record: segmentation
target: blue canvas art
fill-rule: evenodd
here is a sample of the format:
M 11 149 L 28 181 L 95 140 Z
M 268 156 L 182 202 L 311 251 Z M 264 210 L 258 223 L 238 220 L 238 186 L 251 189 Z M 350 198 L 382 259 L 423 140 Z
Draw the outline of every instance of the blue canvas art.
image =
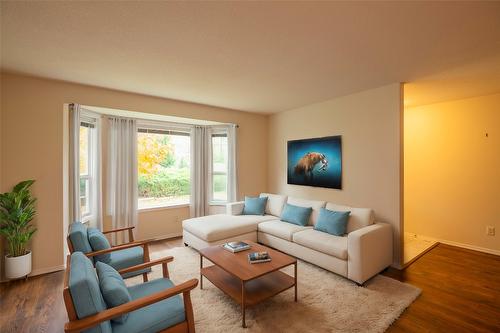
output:
M 328 137 L 318 138 L 288 141 L 288 167 L 287 165 L 288 184 L 302 185 L 340 189 L 342 188 L 342 163 L 341 136 L 332 136 Z

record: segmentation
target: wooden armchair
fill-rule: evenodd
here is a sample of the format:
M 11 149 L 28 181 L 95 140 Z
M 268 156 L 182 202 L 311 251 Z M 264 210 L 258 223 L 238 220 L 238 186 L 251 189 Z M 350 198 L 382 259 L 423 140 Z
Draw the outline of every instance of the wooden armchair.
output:
M 173 261 L 173 257 L 167 257 L 120 270 L 120 275 L 162 264 L 163 278 L 127 288 L 132 296 L 132 301 L 107 309 L 100 294 L 99 282 L 95 274 L 89 271 L 94 269 L 90 260 L 80 253 L 75 253 L 67 258 L 67 267 L 65 272 L 63 296 L 69 320 L 64 327 L 65 332 L 80 332 L 99 325 L 102 332 L 118 333 L 123 332 L 141 332 L 154 326 L 158 332 L 181 333 L 195 333 L 193 309 L 189 292 L 198 285 L 198 279 L 192 279 L 176 286 L 170 282 L 167 263 Z M 176 302 L 176 310 L 183 309 L 184 313 L 183 320 L 179 320 L 179 314 L 169 316 L 168 309 Z M 85 296 L 94 295 L 94 300 L 100 299 L 103 304 L 94 304 L 97 302 L 90 302 L 88 297 L 77 297 L 77 292 L 82 292 Z M 113 321 L 115 317 L 129 313 L 128 317 L 124 322 L 118 323 Z M 165 302 L 169 298 L 170 306 Z M 182 301 L 179 295 L 182 294 Z
M 118 270 L 141 264 L 150 260 L 149 253 L 149 244 L 155 240 L 134 241 L 133 231 L 134 227 L 126 227 L 102 232 L 94 228 L 87 228 L 87 226 L 79 222 L 70 224 L 67 240 L 68 247 L 71 253 L 79 251 L 85 254 L 95 262 L 100 261 L 110 265 Z M 129 239 L 129 243 L 119 245 L 111 246 L 105 235 L 106 234 L 124 232 L 128 230 Z M 151 268 L 146 268 L 141 271 L 135 271 L 127 273 L 124 277 L 127 278 L 142 274 L 145 283 L 148 279 L 147 274 Z

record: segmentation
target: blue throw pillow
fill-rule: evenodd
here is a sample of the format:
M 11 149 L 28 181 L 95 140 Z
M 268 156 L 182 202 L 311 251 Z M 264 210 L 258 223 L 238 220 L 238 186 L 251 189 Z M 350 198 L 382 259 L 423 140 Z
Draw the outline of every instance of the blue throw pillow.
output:
M 244 208 L 242 214 L 243 215 L 265 215 L 265 209 L 268 197 L 249 197 L 245 196 Z
M 293 205 L 286 203 L 281 216 L 281 221 L 287 222 L 302 226 L 306 226 L 308 224 L 310 216 L 312 212 L 312 207 L 302 207 Z
M 101 262 L 96 262 L 96 269 L 99 280 L 99 285 L 104 299 L 108 307 L 115 307 L 131 301 L 131 296 L 122 277 L 113 267 Z M 122 324 L 128 318 L 128 313 L 111 319 Z
M 99 230 L 95 228 L 87 228 L 88 239 L 93 251 L 96 251 L 108 249 L 111 247 L 109 242 L 105 235 Z M 110 253 L 106 253 L 101 255 L 95 256 L 95 260 L 104 262 L 109 264 L 110 258 Z
M 321 208 L 316 225 L 315 225 L 314 229 L 320 231 L 328 233 L 333 235 L 340 236 L 344 235 L 346 232 L 350 211 L 343 212 L 333 211 L 323 208 Z

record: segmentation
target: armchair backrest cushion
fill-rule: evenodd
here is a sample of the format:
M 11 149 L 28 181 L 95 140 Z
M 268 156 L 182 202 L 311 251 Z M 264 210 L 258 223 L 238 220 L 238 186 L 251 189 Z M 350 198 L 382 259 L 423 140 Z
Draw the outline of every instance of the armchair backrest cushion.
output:
M 372 209 L 368 208 L 358 208 L 341 205 L 335 204 L 330 202 L 326 204 L 326 209 L 334 211 L 345 212 L 350 211 L 349 219 L 347 224 L 347 228 L 346 232 L 348 233 L 373 224 L 375 221 L 374 213 Z
M 282 195 L 265 193 L 261 193 L 259 197 L 267 197 L 268 199 L 266 204 L 265 213 L 265 214 L 272 215 L 277 216 L 275 217 L 280 217 L 282 213 L 282 211 L 287 199 L 287 195 Z
M 104 234 L 99 230 L 95 228 L 88 228 L 87 231 L 88 239 L 93 251 L 105 250 L 111 248 L 110 244 L 108 240 Z M 109 263 L 111 257 L 110 253 L 106 253 L 101 255 L 95 256 L 95 260 L 104 262 Z
M 70 268 L 68 285 L 75 310 L 78 318 L 81 319 L 98 313 L 107 309 L 106 304 L 102 296 L 98 280 L 91 261 L 81 252 L 75 252 L 71 255 L 70 264 Z M 85 331 L 85 333 L 112 333 L 110 321 L 106 321 L 92 328 Z
M 69 236 L 74 252 L 78 251 L 80 252 L 87 253 L 92 252 L 92 248 L 89 242 L 87 232 L 87 226 L 80 222 L 75 222 L 69 225 Z
M 312 208 L 312 212 L 309 219 L 307 225 L 315 225 L 317 221 L 320 210 L 320 209 L 325 207 L 326 203 L 325 201 L 306 200 L 304 199 L 296 198 L 292 197 L 288 197 L 287 202 L 289 204 L 296 206 L 302 207 L 306 207 L 306 208 L 310 207 Z
M 108 307 L 115 307 L 131 301 L 131 296 L 121 275 L 112 267 L 102 262 L 96 262 L 96 270 L 99 280 L 100 288 L 104 299 Z M 114 321 L 121 323 L 125 322 L 128 316 L 128 313 L 111 319 Z

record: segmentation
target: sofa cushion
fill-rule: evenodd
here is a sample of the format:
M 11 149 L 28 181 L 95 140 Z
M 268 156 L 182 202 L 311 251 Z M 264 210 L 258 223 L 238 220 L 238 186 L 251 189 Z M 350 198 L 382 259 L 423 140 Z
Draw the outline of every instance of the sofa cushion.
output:
M 323 232 L 312 229 L 307 230 L 298 232 L 293 234 L 293 242 L 306 247 L 326 254 L 331 255 L 343 260 L 347 260 L 347 237 L 336 236 Z
M 98 313 L 108 309 L 102 296 L 97 277 L 91 260 L 85 256 L 82 252 L 73 252 L 70 258 L 70 268 L 68 286 L 78 319 L 81 319 Z M 107 321 L 85 331 L 85 333 L 111 333 L 111 326 L 109 321 Z
M 121 275 L 112 267 L 102 262 L 96 262 L 96 270 L 99 280 L 100 288 L 104 299 L 108 307 L 115 307 L 131 301 L 131 296 Z M 124 322 L 127 318 L 129 314 L 127 313 L 112 319 L 113 321 Z
M 287 199 L 287 196 L 283 195 L 265 193 L 261 193 L 259 197 L 266 197 L 268 198 L 266 206 L 265 213 L 269 215 L 273 215 L 277 217 L 281 216 L 282 210 Z
M 182 322 L 185 320 L 185 314 L 183 301 L 179 294 L 161 301 L 136 310 L 129 313 L 129 317 L 124 324 L 112 322 L 113 333 L 151 333 L 158 332 Z M 174 285 L 169 279 L 163 278 L 159 278 L 145 283 L 132 286 L 128 288 L 133 301 L 140 298 L 174 287 Z
M 258 215 L 262 216 L 265 215 L 265 209 L 268 198 L 266 197 L 250 197 L 246 196 L 245 199 L 242 215 Z
M 104 234 L 99 230 L 95 228 L 90 228 L 90 226 L 87 230 L 88 239 L 93 251 L 98 251 L 107 249 L 111 248 L 110 244 L 108 240 Z M 101 255 L 95 256 L 95 260 L 98 261 L 108 262 L 110 258 L 110 254 L 106 253 Z
M 328 233 L 333 235 L 340 236 L 346 234 L 347 224 L 349 217 L 350 212 L 343 212 L 333 211 L 323 208 L 321 208 L 319 215 L 318 220 L 314 228 L 316 230 Z
M 312 207 L 301 207 L 286 203 L 284 207 L 280 220 L 286 222 L 292 223 L 297 225 L 304 226 L 308 225 L 312 211 Z
M 325 207 L 326 203 L 325 201 L 306 200 L 292 197 L 288 197 L 287 202 L 288 203 L 296 206 L 305 207 L 310 207 L 312 208 L 312 212 L 309 220 L 308 225 L 314 225 L 316 224 L 320 209 Z
M 78 251 L 80 252 L 87 253 L 92 252 L 92 248 L 89 242 L 87 232 L 87 226 L 80 222 L 75 222 L 70 224 L 69 231 L 69 237 L 74 251 Z
M 310 229 L 313 227 L 305 226 L 301 226 L 290 223 L 277 220 L 272 220 L 274 221 L 269 221 L 263 222 L 258 225 L 258 230 L 261 232 L 266 233 L 285 240 L 292 241 L 292 236 L 297 232 Z
M 183 221 L 183 229 L 203 240 L 207 242 L 212 242 L 255 231 L 257 230 L 257 224 L 261 222 L 276 219 L 276 217 L 271 215 L 258 216 L 254 215 L 241 215 L 235 216 L 223 214 L 218 214 L 188 219 Z
M 351 211 L 347 227 L 347 233 L 351 232 L 366 226 L 372 225 L 375 221 L 373 210 L 369 208 L 357 208 L 341 205 L 336 204 L 328 202 L 325 208 L 329 210 L 336 211 Z

